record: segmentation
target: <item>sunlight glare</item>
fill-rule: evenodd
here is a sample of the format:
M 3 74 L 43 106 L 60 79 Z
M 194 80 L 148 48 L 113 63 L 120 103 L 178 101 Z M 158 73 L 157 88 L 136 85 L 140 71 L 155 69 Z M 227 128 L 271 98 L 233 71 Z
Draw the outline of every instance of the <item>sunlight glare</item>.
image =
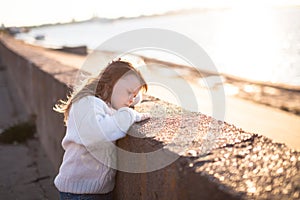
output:
M 233 6 L 224 20 L 223 26 L 218 30 L 216 38 L 216 49 L 213 55 L 217 65 L 221 70 L 226 72 L 226 69 L 234 68 L 235 75 L 244 77 L 246 76 L 254 79 L 271 80 L 271 69 L 279 63 L 279 41 L 276 39 L 278 32 L 274 15 L 272 8 L 267 5 L 269 4 L 261 4 L 257 1 L 247 1 L 247 3 L 238 3 Z

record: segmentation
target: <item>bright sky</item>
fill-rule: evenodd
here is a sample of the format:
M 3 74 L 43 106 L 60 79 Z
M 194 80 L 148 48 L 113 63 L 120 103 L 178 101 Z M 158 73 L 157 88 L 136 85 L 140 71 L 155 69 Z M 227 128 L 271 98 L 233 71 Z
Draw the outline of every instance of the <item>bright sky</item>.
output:
M 47 23 L 68 22 L 73 19 L 78 20 L 88 19 L 95 16 L 110 18 L 115 18 L 123 16 L 128 17 L 161 13 L 171 10 L 185 9 L 198 7 L 230 7 L 244 3 L 249 4 L 249 3 L 257 5 L 265 4 L 280 5 L 300 5 L 300 0 L 83 0 L 85 1 L 79 0 L 1 0 L 0 13 L 0 25 L 3 24 L 6 26 L 17 26 L 38 25 Z

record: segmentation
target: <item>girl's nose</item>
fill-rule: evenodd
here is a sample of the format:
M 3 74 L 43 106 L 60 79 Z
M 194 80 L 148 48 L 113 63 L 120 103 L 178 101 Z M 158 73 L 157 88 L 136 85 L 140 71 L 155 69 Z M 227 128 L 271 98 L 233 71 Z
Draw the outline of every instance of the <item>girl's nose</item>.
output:
M 134 96 L 132 94 L 129 98 L 129 104 L 131 105 L 132 104 L 134 100 Z

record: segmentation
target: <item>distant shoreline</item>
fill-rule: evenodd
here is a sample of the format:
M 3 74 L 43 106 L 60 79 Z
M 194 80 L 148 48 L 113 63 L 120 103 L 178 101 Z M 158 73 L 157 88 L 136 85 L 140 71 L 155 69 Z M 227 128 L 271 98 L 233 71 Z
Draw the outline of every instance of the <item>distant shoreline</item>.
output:
M 95 16 L 85 20 L 78 20 L 72 19 L 68 22 L 58 22 L 41 24 L 37 25 L 19 26 L 9 26 L 5 28 L 8 28 L 13 27 L 30 29 L 34 28 L 38 28 L 50 26 L 67 25 L 73 24 L 77 24 L 96 21 L 105 23 L 109 23 L 122 20 L 142 19 L 143 18 L 153 18 L 158 17 L 175 15 L 188 14 L 200 12 L 220 11 L 224 11 L 232 9 L 229 7 L 218 7 L 214 8 L 210 7 L 205 7 L 201 8 L 194 8 L 177 10 L 173 10 L 162 13 L 146 15 L 142 15 L 131 17 L 127 17 L 107 18 Z M 293 8 L 300 9 L 300 5 L 283 5 L 279 6 L 271 6 L 276 9 L 289 8 Z
M 10 26 L 6 28 L 14 27 L 21 28 L 26 28 L 28 29 L 45 27 L 50 26 L 68 25 L 73 24 L 79 24 L 89 22 L 96 22 L 109 23 L 122 20 L 131 20 L 135 19 L 152 18 L 166 16 L 177 15 L 191 13 L 202 12 L 217 11 L 221 11 L 231 9 L 229 8 L 224 7 L 216 8 L 207 8 L 203 7 L 205 8 L 197 8 L 185 9 L 169 11 L 162 13 L 146 15 L 142 15 L 131 17 L 107 18 L 95 16 L 85 20 L 78 20 L 72 19 L 68 22 L 61 22 L 47 23 L 38 25 L 20 26 Z

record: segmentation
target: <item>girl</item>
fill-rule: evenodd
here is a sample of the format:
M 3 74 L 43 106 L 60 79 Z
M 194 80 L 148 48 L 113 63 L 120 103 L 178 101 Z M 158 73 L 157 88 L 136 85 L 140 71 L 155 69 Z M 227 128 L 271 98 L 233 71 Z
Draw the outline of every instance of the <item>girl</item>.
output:
M 60 199 L 112 199 L 112 191 L 114 187 L 114 181 L 116 170 L 116 148 L 114 144 L 116 140 L 124 137 L 132 124 L 149 118 L 151 116 L 147 113 L 139 113 L 129 107 L 137 102 L 137 96 L 140 90 L 147 90 L 147 85 L 141 74 L 128 62 L 118 60 L 109 64 L 97 78 L 90 79 L 83 87 L 75 89 L 67 102 L 62 102 L 55 107 L 56 111 L 64 113 L 64 120 L 67 127 L 65 136 L 61 144 L 65 151 L 62 163 L 59 172 L 54 181 L 55 185 L 60 193 Z

